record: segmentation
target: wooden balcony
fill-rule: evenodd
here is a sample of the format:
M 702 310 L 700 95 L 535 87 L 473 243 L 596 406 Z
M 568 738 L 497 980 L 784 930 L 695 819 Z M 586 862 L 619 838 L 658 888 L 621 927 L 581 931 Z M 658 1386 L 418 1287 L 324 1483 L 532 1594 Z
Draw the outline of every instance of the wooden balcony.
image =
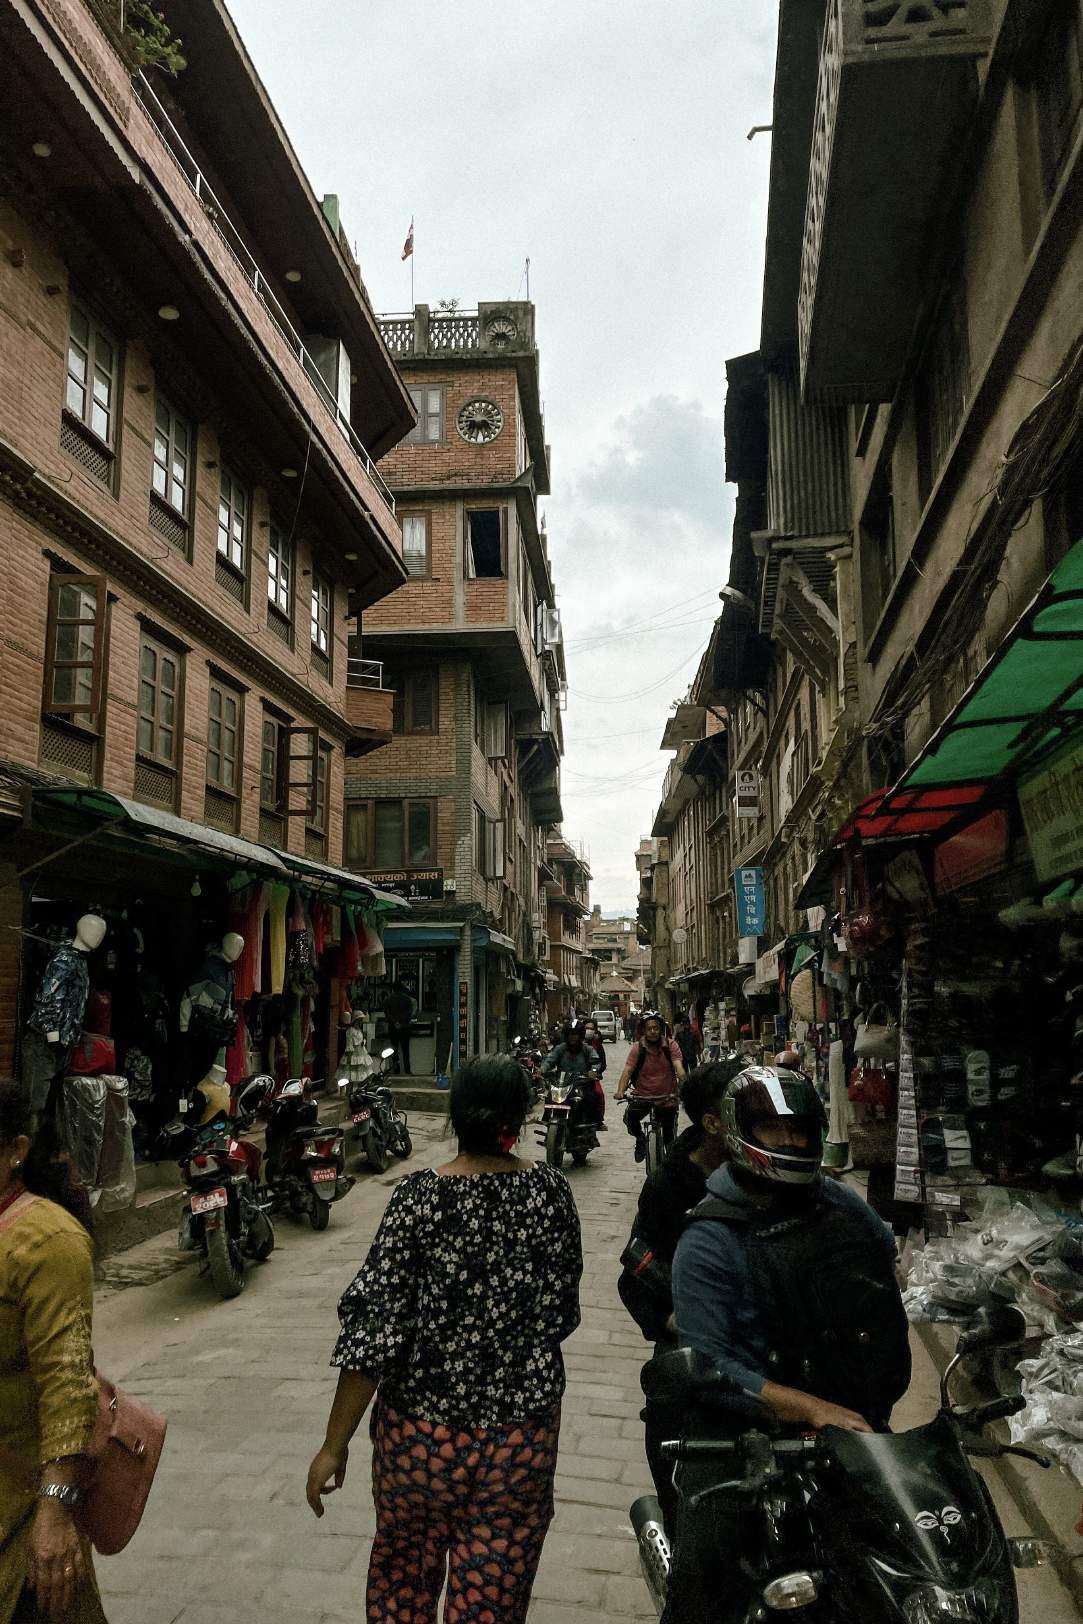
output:
M 802 396 L 857 402 L 891 399 L 902 372 L 922 295 L 922 273 L 929 226 L 950 177 L 951 153 L 963 150 L 960 138 L 977 93 L 976 59 L 986 54 L 991 34 L 986 0 L 829 0 L 820 57 L 802 249 L 798 313 Z
M 383 667 L 381 662 L 361 659 L 349 659 L 345 698 L 345 714 L 352 731 L 344 752 L 349 757 L 360 757 L 390 742 L 393 735 L 393 716 L 394 690 L 383 688 Z

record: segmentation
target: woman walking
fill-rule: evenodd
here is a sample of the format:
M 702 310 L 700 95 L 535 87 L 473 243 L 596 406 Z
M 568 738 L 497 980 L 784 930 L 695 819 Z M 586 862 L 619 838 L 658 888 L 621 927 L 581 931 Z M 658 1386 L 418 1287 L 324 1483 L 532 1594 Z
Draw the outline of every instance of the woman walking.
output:
M 88 1545 L 72 1517 L 99 1406 L 91 1348 L 93 1274 L 91 1238 L 83 1222 L 90 1210 L 48 1141 L 47 1129 L 32 1143 L 30 1112 L 15 1084 L 0 1081 L 0 1624 L 104 1624 Z
M 472 1059 L 453 1079 L 449 1115 L 460 1147 L 454 1161 L 404 1178 L 390 1201 L 364 1266 L 339 1304 L 342 1330 L 332 1359 L 341 1372 L 324 1442 L 308 1473 L 307 1498 L 317 1517 L 323 1514 L 322 1496 L 343 1486 L 350 1441 L 375 1394 L 373 1477 L 377 1530 L 369 1568 L 366 1617 L 373 1624 L 432 1624 L 446 1576 L 445 1624 L 523 1624 L 545 1535 L 553 1514 L 553 1485 L 564 1378 L 561 1344 L 579 1324 L 578 1286 L 582 1265 L 579 1223 L 567 1180 L 552 1168 L 518 1159 L 513 1152 L 530 1106 L 529 1090 L 515 1061 Z

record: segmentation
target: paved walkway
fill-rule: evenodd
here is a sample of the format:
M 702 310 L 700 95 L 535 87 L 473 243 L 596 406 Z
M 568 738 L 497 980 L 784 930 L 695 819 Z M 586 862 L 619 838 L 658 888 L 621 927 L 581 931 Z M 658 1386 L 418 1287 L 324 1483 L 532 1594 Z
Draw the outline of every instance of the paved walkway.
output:
M 95 1333 L 97 1360 L 117 1381 L 168 1411 L 171 1430 L 144 1524 L 128 1551 L 97 1566 L 111 1624 L 359 1624 L 373 1520 L 367 1436 L 355 1440 L 347 1484 L 318 1524 L 303 1501 L 306 1467 L 320 1441 L 335 1380 L 327 1362 L 337 1329 L 336 1301 L 364 1255 L 394 1182 L 407 1170 L 396 1163 L 383 1178 L 363 1173 L 322 1236 L 302 1222 L 280 1221 L 277 1250 L 266 1266 L 250 1268 L 247 1290 L 234 1302 L 221 1302 L 166 1235 L 109 1260 L 97 1310 Z M 570 1624 L 583 1619 L 638 1624 L 654 1619 L 627 1521 L 628 1506 L 651 1485 L 643 1459 L 637 1380 L 646 1346 L 615 1295 L 615 1262 L 628 1231 L 641 1178 L 618 1120 L 587 1168 L 570 1170 L 584 1231 L 583 1324 L 566 1346 L 568 1376 L 557 1480 L 558 1507 L 535 1588 L 529 1624 Z M 413 1167 L 445 1161 L 451 1152 L 440 1118 L 415 1116 Z

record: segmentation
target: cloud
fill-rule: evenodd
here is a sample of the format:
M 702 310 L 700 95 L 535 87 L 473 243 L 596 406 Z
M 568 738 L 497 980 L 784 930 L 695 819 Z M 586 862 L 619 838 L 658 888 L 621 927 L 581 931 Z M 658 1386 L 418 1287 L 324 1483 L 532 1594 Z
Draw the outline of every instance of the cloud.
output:
M 720 418 L 710 418 L 700 402 L 659 394 L 637 406 L 615 424 L 615 442 L 587 468 L 578 483 L 577 498 L 590 504 L 650 514 L 670 514 L 712 525 L 718 522 L 723 486 L 722 429 Z

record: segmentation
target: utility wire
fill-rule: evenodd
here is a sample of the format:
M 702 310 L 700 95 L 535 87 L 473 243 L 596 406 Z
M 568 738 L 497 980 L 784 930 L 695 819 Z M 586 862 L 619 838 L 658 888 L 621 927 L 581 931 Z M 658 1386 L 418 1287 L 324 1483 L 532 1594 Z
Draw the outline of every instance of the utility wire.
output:
M 657 690 L 677 675 L 693 659 L 699 658 L 707 647 L 708 639 L 683 659 L 678 665 L 655 682 L 642 689 L 624 695 L 608 696 L 593 696 L 577 690 L 568 689 L 570 696 L 592 703 L 605 704 L 616 704 L 630 702 Z

